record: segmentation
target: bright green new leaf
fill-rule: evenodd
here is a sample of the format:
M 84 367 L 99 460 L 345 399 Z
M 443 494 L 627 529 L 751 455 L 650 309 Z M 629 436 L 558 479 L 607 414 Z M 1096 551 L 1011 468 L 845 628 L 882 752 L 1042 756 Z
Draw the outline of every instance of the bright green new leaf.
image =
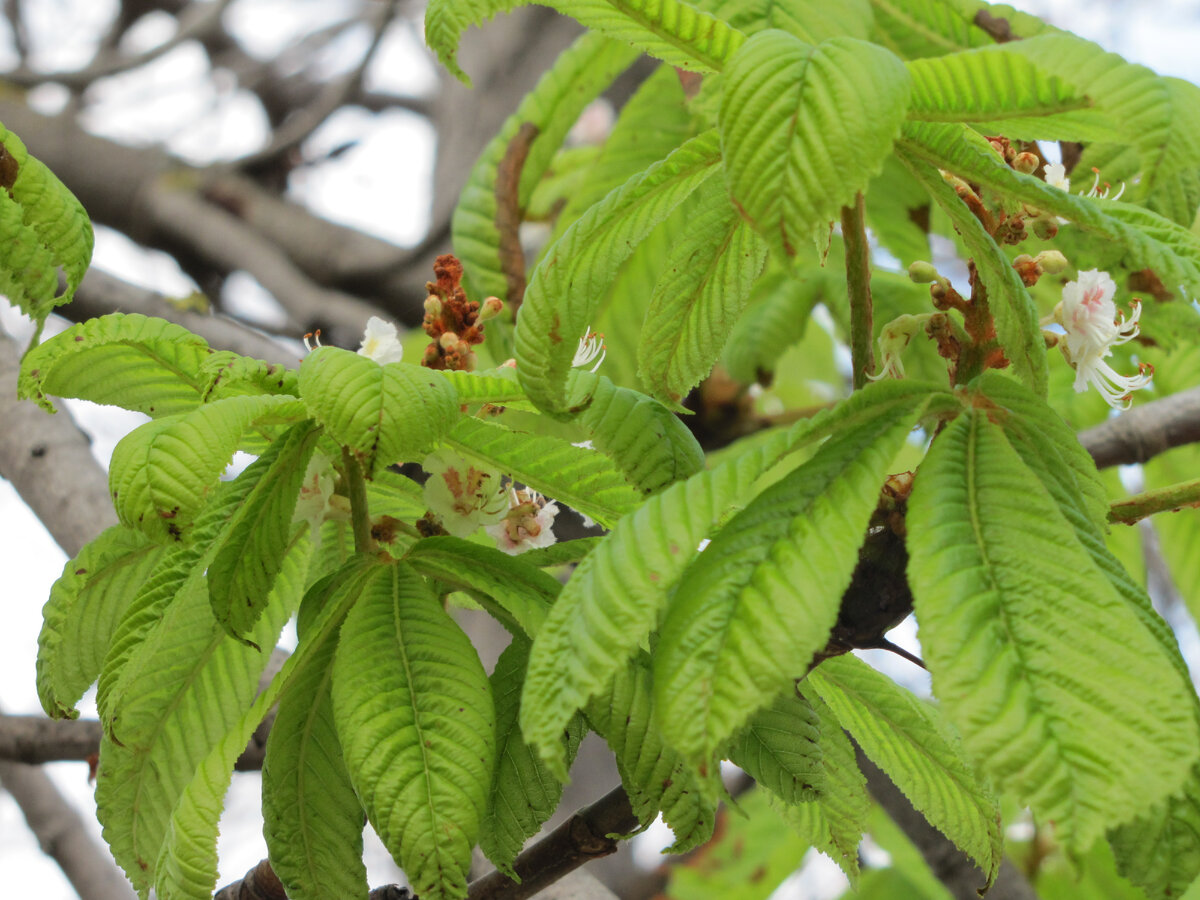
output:
M 528 838 L 537 833 L 557 808 L 562 792 L 563 784 L 552 776 L 538 755 L 525 741 L 519 729 L 518 716 L 521 689 L 528 658 L 529 642 L 523 638 L 515 638 L 499 657 L 490 679 L 496 710 L 497 745 L 495 766 L 480 838 L 480 848 L 498 869 L 511 877 L 516 877 L 512 864 Z M 572 760 L 586 732 L 582 717 L 574 718 L 562 737 L 566 759 Z
M 76 704 L 99 675 L 117 623 L 140 588 L 163 558 L 166 549 L 153 543 L 139 532 L 118 525 L 110 528 L 86 545 L 76 557 L 67 562 L 43 609 L 43 624 L 38 638 L 37 687 L 43 710 L 53 718 L 77 718 Z
M 216 848 L 219 821 L 235 761 L 273 704 L 293 690 L 293 682 L 303 685 L 319 675 L 327 665 L 322 652 L 331 649 L 344 616 L 356 598 L 355 584 L 364 572 L 364 560 L 358 557 L 336 574 L 314 585 L 307 595 L 301 617 L 312 625 L 300 628 L 303 638 L 296 650 L 283 664 L 278 673 L 195 766 L 171 813 L 154 871 L 154 884 L 158 896 L 175 900 L 207 900 L 212 896 L 218 872 Z M 360 854 L 356 852 L 352 860 L 335 860 L 343 868 L 331 881 L 341 886 L 352 885 L 356 862 L 361 872 Z M 361 836 L 361 812 L 351 792 L 352 821 Z M 336 819 L 320 824 L 326 836 L 335 827 Z M 277 823 L 268 823 L 266 833 L 271 836 Z M 289 859 L 283 860 L 283 870 L 290 875 Z M 355 891 L 335 895 L 354 899 Z M 339 754 L 334 735 L 331 753 Z M 303 854 L 307 848 L 297 844 L 295 852 Z M 364 873 L 361 886 L 363 898 L 366 894 Z M 301 892 L 288 894 L 299 899 Z M 315 667 L 320 671 L 315 675 L 310 671 Z M 341 810 L 343 824 L 347 813 Z M 285 734 L 290 726 L 285 719 Z
M 467 870 L 486 807 L 495 749 L 494 713 L 488 680 L 471 643 L 410 566 L 400 563 L 380 567 L 362 581 L 358 600 L 343 624 L 333 671 L 334 718 L 351 780 L 372 824 L 422 900 L 457 900 L 465 895 Z
M 869 0 L 874 13 L 876 26 L 873 39 L 907 59 L 943 55 L 976 47 L 994 46 L 995 38 L 973 21 L 979 9 L 988 7 L 979 0 Z M 1024 38 L 1037 34 L 1047 27 L 1041 20 L 1031 15 L 1003 6 L 996 9 L 995 15 L 1003 15 L 1017 36 Z
M 1026 467 L 1001 430 L 979 410 L 962 415 L 937 438 L 918 475 L 908 509 L 909 578 L 921 627 L 922 645 L 938 697 L 980 766 L 1046 820 L 1053 820 L 1063 845 L 1081 853 L 1108 828 L 1130 819 L 1180 787 L 1197 754 L 1194 699 L 1137 612 L 1100 571 L 1038 478 Z
M 568 392 L 568 378 L 579 343 L 594 320 L 602 294 L 616 276 L 621 265 L 638 245 L 671 211 L 718 171 L 721 158 L 716 131 L 708 131 L 686 142 L 667 157 L 631 179 L 582 216 L 546 252 L 531 277 L 518 320 L 516 335 L 517 369 L 523 388 L 538 407 L 552 414 L 567 415 L 583 404 L 590 392 L 588 379 L 576 379 Z
M 848 877 L 852 886 L 857 882 L 859 871 L 858 850 L 871 805 L 864 778 L 857 764 L 854 749 L 834 714 L 815 691 L 808 684 L 800 683 L 796 689 L 816 713 L 819 723 L 822 776 L 816 799 L 802 802 L 791 802 L 773 795 L 774 807 L 801 837 L 835 861 Z
M 103 714 L 106 733 L 102 740 L 97 775 L 97 813 L 114 856 L 139 891 L 152 884 L 173 811 L 210 751 L 232 730 L 257 693 L 258 679 L 269 658 L 271 650 L 260 651 L 230 638 L 213 618 L 200 566 L 196 566 L 174 599 L 158 608 L 159 615 L 123 661 L 119 692 L 108 698 Z M 311 544 L 304 540 L 286 558 L 268 607 L 248 638 L 257 646 L 272 648 L 284 623 L 300 601 Z M 216 795 L 218 806 L 225 788 Z
M 442 377 L 452 385 L 456 391 L 459 402 L 463 404 L 488 403 L 505 406 L 526 400 L 525 395 L 518 382 L 515 369 L 503 367 L 480 372 L 474 372 L 447 370 L 442 372 Z
M 710 372 L 746 302 L 767 258 L 766 244 L 734 210 L 720 184 L 711 181 L 701 189 L 702 204 L 691 220 L 685 239 L 672 250 L 663 273 L 651 295 L 638 348 L 639 374 L 653 396 L 671 406 L 678 407 L 684 396 Z
M 682 853 L 701 845 L 711 837 L 715 821 L 715 766 L 704 784 L 676 752 L 667 746 L 656 727 L 648 659 L 643 655 L 622 663 L 604 692 L 593 698 L 586 708 L 587 720 L 614 752 L 618 769 L 635 815 L 643 826 L 649 826 L 660 812 L 677 840 L 663 852 Z
M 90 220 L 78 200 L 44 164 L 29 154 L 19 137 L 0 124 L 0 146 L 4 159 L 0 184 L 0 293 L 37 322 L 39 332 L 46 318 L 55 307 L 70 302 L 91 261 L 94 239 Z M 58 277 L 60 267 L 68 282 L 63 293 L 58 294 Z
M 653 494 L 700 471 L 704 464 L 703 451 L 689 429 L 663 404 L 635 390 L 614 385 L 606 376 L 594 380 L 594 392 L 591 402 L 578 416 L 577 421 L 585 430 L 597 450 L 613 459 L 621 469 L 629 483 L 644 494 Z
M 518 559 L 497 549 L 449 536 L 436 536 L 416 542 L 405 555 L 405 561 L 423 575 L 436 579 L 456 589 L 466 591 L 477 597 L 489 612 L 515 635 L 521 634 L 532 638 L 540 628 L 561 587 L 556 579 L 525 561 L 524 554 Z
M 54 412 L 49 395 L 89 400 L 96 403 L 113 405 L 159 417 L 187 412 L 198 406 L 207 379 L 202 373 L 203 364 L 212 353 L 206 341 L 182 327 L 161 319 L 132 314 L 115 313 L 78 323 L 29 351 L 23 361 L 18 383 L 18 396 L 33 400 L 48 411 Z
M 636 49 L 596 34 L 585 34 L 563 52 L 483 151 L 463 187 L 451 224 L 452 244 L 464 267 L 465 276 L 478 298 L 494 295 L 509 303 L 520 300 L 526 263 L 517 236 L 518 220 L 509 220 L 526 208 L 535 187 L 578 116 L 637 56 Z M 447 14 L 463 4 L 444 3 Z M 439 4 L 431 3 L 426 15 L 434 15 Z M 519 272 L 522 277 L 519 285 L 509 278 Z M 427 30 L 430 46 L 436 45 Z M 489 342 L 495 339 L 489 327 Z M 446 64 L 455 71 L 452 60 Z
M 692 71 L 717 72 L 745 37 L 719 19 L 682 0 L 552 0 L 546 4 L 575 19 L 588 28 L 614 39 L 633 44 L 639 49 L 674 66 Z M 467 85 L 471 81 L 459 67 L 456 60 L 460 37 L 469 26 L 480 24 L 495 15 L 526 4 L 527 0 L 434 0 L 427 7 L 425 19 L 425 39 L 445 66 Z
M 729 759 L 740 767 L 760 785 L 789 805 L 815 800 L 824 784 L 824 770 L 820 739 L 820 719 L 805 696 L 795 691 L 779 694 L 770 705 L 758 710 L 743 729 L 733 739 L 728 750 Z
M 1003 856 L 998 803 L 964 760 L 958 738 L 949 733 L 933 708 L 851 655 L 827 659 L 809 676 L 809 684 L 822 697 L 865 753 L 887 773 L 919 812 L 978 864 L 992 884 Z
M 1183 790 L 1146 810 L 1137 818 L 1109 832 L 1108 836 L 1119 871 L 1126 878 L 1143 889 L 1151 900 L 1170 900 L 1184 896 L 1186 890 L 1200 875 L 1200 766 L 1194 766 Z
M 612 678 L 650 634 L 685 568 L 695 558 L 700 541 L 711 536 L 718 524 L 745 502 L 758 478 L 785 455 L 822 438 L 832 429 L 873 423 L 899 406 L 914 416 L 934 391 L 927 385 L 894 381 L 874 384 L 831 411 L 774 436 L 753 450 L 650 497 L 637 511 L 619 521 L 609 536 L 582 561 L 554 605 L 533 646 L 522 708 L 522 731 L 538 748 L 557 777 L 567 777 L 557 746 L 558 735 L 577 709 L 607 687 Z
M 459 403 L 454 387 L 435 370 L 401 363 L 382 365 L 367 357 L 338 348 L 322 346 L 308 355 L 301 365 L 299 376 L 300 394 L 312 413 L 332 437 L 362 461 L 368 479 L 374 471 L 399 461 L 419 461 L 449 431 L 459 416 Z
M 139 530 L 161 543 L 190 540 L 193 524 L 248 431 L 257 426 L 286 424 L 300 420 L 306 414 L 303 405 L 292 396 L 232 396 L 197 408 L 189 413 L 167 416 L 142 425 L 120 441 L 113 452 L 109 475 L 109 486 L 115 508 L 122 523 Z
M 283 366 L 225 351 L 217 351 L 202 360 L 200 371 L 205 382 L 201 394 L 204 402 L 240 395 L 279 394 L 298 396 L 299 391 L 297 373 Z
M 1048 73 L 1024 56 L 997 49 L 983 49 L 918 60 L 906 64 L 913 86 L 908 117 L 919 120 L 975 122 L 987 120 L 1040 117 L 1090 107 L 1092 102 L 1068 83 Z
M 1047 390 L 1048 368 L 1044 339 L 1041 332 L 1037 307 L 1009 259 L 973 213 L 937 171 L 913 158 L 907 147 L 899 153 L 900 158 L 946 213 L 968 249 L 987 292 L 986 299 L 994 322 L 996 337 L 1018 376 L 1036 393 L 1044 396 Z M 1013 171 L 993 152 L 994 165 Z
M 807 672 L 810 661 L 826 644 L 858 559 L 858 552 L 891 463 L 920 415 L 922 396 L 909 394 L 905 403 L 889 398 L 854 423 L 843 423 L 812 458 L 761 493 L 719 530 L 683 575 L 666 611 L 654 659 L 655 701 L 664 738 L 690 761 L 704 762 L 755 713 Z
M 744 44 L 729 64 L 719 118 L 727 186 L 740 211 L 779 253 L 794 257 L 819 229 L 824 229 L 880 171 L 905 118 L 910 88 L 909 74 L 898 57 L 876 45 L 849 38 L 835 38 L 814 46 L 778 29 L 760 32 Z
M 250 480 L 253 484 L 244 501 L 233 515 L 230 526 L 208 570 L 210 600 L 215 617 L 233 637 L 242 641 L 261 615 L 288 548 L 295 538 L 298 528 L 292 521 L 298 495 L 308 463 L 316 446 L 319 434 L 310 421 L 293 427 L 238 477 Z
M 641 493 L 633 488 L 608 456 L 595 450 L 575 446 L 563 439 L 550 436 L 521 433 L 482 419 L 463 417 L 444 441 L 463 457 L 492 469 L 500 469 L 517 481 L 568 505 L 609 528 L 620 517 L 636 508 L 641 500 Z
M 786 350 L 805 336 L 813 307 L 836 289 L 838 276 L 827 270 L 809 270 L 795 276 L 769 269 L 753 288 L 751 301 L 732 329 L 725 346 L 723 363 L 733 378 L 748 383 L 753 383 L 774 372 Z M 846 296 L 843 278 L 840 282 L 841 296 Z
M 837 37 L 848 37 L 866 40 L 870 39 L 873 16 L 869 0 L 846 0 L 835 5 L 819 0 L 725 0 L 716 4 L 716 13 L 728 20 L 730 24 L 751 35 L 768 28 L 782 29 L 810 44 Z

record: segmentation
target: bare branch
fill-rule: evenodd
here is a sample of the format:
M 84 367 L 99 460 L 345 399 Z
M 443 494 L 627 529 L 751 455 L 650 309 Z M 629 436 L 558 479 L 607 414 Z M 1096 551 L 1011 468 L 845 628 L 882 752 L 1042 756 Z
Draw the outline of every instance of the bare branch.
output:
M 42 850 L 57 863 L 80 897 L 90 900 L 134 900 L 135 894 L 106 852 L 95 843 L 80 816 L 61 795 L 48 776 L 36 767 L 0 761 L 0 782 L 19 805 L 28 825 L 37 838 Z
M 1200 386 L 1131 409 L 1099 425 L 1081 432 L 1078 437 L 1100 468 L 1116 465 L 1142 463 L 1171 448 L 1200 441 Z
M 0 475 L 11 483 L 69 557 L 75 556 L 86 542 L 117 521 L 109 493 L 106 473 L 90 452 L 89 440 L 64 410 L 51 417 L 33 403 L 16 399 L 21 350 L 17 343 L 6 335 L 0 334 L 0 420 L 6 424 L 0 431 Z

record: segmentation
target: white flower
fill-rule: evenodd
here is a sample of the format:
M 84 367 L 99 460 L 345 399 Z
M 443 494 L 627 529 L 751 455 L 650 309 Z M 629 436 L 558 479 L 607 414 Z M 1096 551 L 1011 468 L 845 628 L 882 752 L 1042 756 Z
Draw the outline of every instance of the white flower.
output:
M 517 555 L 530 549 L 549 547 L 557 541 L 551 526 L 560 508 L 552 501 L 548 502 L 538 493 L 529 489 L 519 490 L 510 490 L 510 507 L 506 517 L 497 524 L 487 526 L 485 530 L 494 538 L 499 548 L 509 555 Z
M 1063 289 L 1063 299 L 1055 312 L 1055 319 L 1066 331 L 1065 340 L 1061 345 L 1068 362 L 1076 369 L 1075 391 L 1082 392 L 1092 385 L 1111 407 L 1128 408 L 1131 392 L 1149 386 L 1153 370 L 1143 363 L 1139 375 L 1123 376 L 1114 371 L 1103 359 L 1112 355 L 1112 347 L 1128 342 L 1138 334 L 1141 305 L 1137 300 L 1133 302 L 1129 319 L 1119 316 L 1113 300 L 1116 285 L 1108 273 L 1096 270 L 1080 271 L 1078 281 L 1067 283 Z
M 572 367 L 584 367 L 599 355 L 599 359 L 590 371 L 595 373 L 606 357 L 606 347 L 603 341 L 603 335 L 591 331 L 589 326 L 584 335 L 579 341 L 572 363 Z
M 1111 187 L 1107 181 L 1104 185 L 1103 190 L 1100 190 L 1100 172 L 1098 168 L 1093 167 L 1093 171 L 1095 176 L 1092 188 L 1085 193 L 1081 191 L 1080 194 L 1087 197 L 1105 200 L 1110 199 L 1114 201 L 1119 200 L 1126 188 L 1124 181 L 1118 192 L 1110 198 L 1109 195 Z
M 478 468 L 450 451 L 441 450 L 429 455 L 421 465 L 430 475 L 424 486 L 424 498 L 431 511 L 438 516 L 447 532 L 458 537 L 467 537 L 480 526 L 486 526 L 502 521 L 508 510 L 508 503 L 499 472 Z
M 330 458 L 316 452 L 310 460 L 305 472 L 292 518 L 293 522 L 309 522 L 310 536 L 316 546 L 320 541 L 321 525 L 327 520 L 347 520 L 350 516 L 349 499 L 335 493 L 335 484 Z
M 373 315 L 368 321 L 358 354 L 369 358 L 382 365 L 401 361 L 404 349 L 399 341 L 395 325 Z
M 1045 166 L 1045 182 L 1049 185 L 1065 192 L 1070 192 L 1070 180 L 1066 175 L 1065 166 L 1059 163 L 1054 164 L 1049 164 Z

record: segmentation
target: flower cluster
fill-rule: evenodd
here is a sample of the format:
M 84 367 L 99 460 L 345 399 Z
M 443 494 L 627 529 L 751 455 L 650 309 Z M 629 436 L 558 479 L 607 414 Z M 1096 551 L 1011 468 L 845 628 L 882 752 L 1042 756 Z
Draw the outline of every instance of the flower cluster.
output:
M 509 555 L 516 555 L 531 549 L 548 547 L 557 542 L 552 527 L 559 509 L 556 503 L 549 501 L 536 492 L 529 489 L 512 489 L 509 493 L 509 510 L 503 520 L 484 529 L 494 538 L 499 548 Z
M 442 525 L 449 534 L 466 538 L 480 526 L 486 526 L 501 522 L 509 509 L 500 473 L 477 467 L 448 450 L 440 450 L 428 456 L 421 465 L 430 476 L 424 486 L 424 498 L 431 511 L 439 517 Z
M 1060 345 L 1068 361 L 1076 370 L 1075 391 L 1082 392 L 1092 385 L 1111 407 L 1124 409 L 1129 406 L 1131 392 L 1149 386 L 1153 370 L 1148 364 L 1140 364 L 1138 375 L 1122 376 L 1103 360 L 1112 355 L 1112 347 L 1128 342 L 1139 334 L 1140 303 L 1134 300 L 1128 320 L 1118 314 L 1113 298 L 1117 286 L 1107 272 L 1088 270 L 1079 273 L 1079 280 L 1064 285 L 1062 301 L 1055 310 L 1054 320 L 1065 329 L 1065 338 Z

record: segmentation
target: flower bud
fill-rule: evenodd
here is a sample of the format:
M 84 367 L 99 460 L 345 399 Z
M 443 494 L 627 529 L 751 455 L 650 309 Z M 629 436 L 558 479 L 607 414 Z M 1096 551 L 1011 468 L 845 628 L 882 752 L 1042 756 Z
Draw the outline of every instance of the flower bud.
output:
M 913 262 L 908 269 L 908 277 L 914 282 L 919 284 L 924 283 L 929 283 L 941 281 L 941 276 L 931 262 L 919 260 Z
M 482 323 L 496 317 L 504 308 L 503 302 L 497 297 L 493 296 L 489 296 L 484 302 L 478 314 L 477 321 Z
M 1069 262 L 1061 252 L 1056 250 L 1048 250 L 1040 253 L 1034 258 L 1045 273 L 1053 275 L 1063 271 L 1069 266 Z
M 1041 162 L 1037 155 L 1029 152 L 1021 152 L 1016 155 L 1012 162 L 1012 167 L 1016 170 L 1025 174 L 1033 174 L 1039 166 Z
M 459 338 L 457 334 L 453 332 L 446 332 L 439 337 L 438 342 L 443 350 L 449 351 L 459 343 Z
M 435 319 L 441 316 L 443 308 L 442 300 L 436 295 L 430 294 L 424 302 L 425 314 Z

